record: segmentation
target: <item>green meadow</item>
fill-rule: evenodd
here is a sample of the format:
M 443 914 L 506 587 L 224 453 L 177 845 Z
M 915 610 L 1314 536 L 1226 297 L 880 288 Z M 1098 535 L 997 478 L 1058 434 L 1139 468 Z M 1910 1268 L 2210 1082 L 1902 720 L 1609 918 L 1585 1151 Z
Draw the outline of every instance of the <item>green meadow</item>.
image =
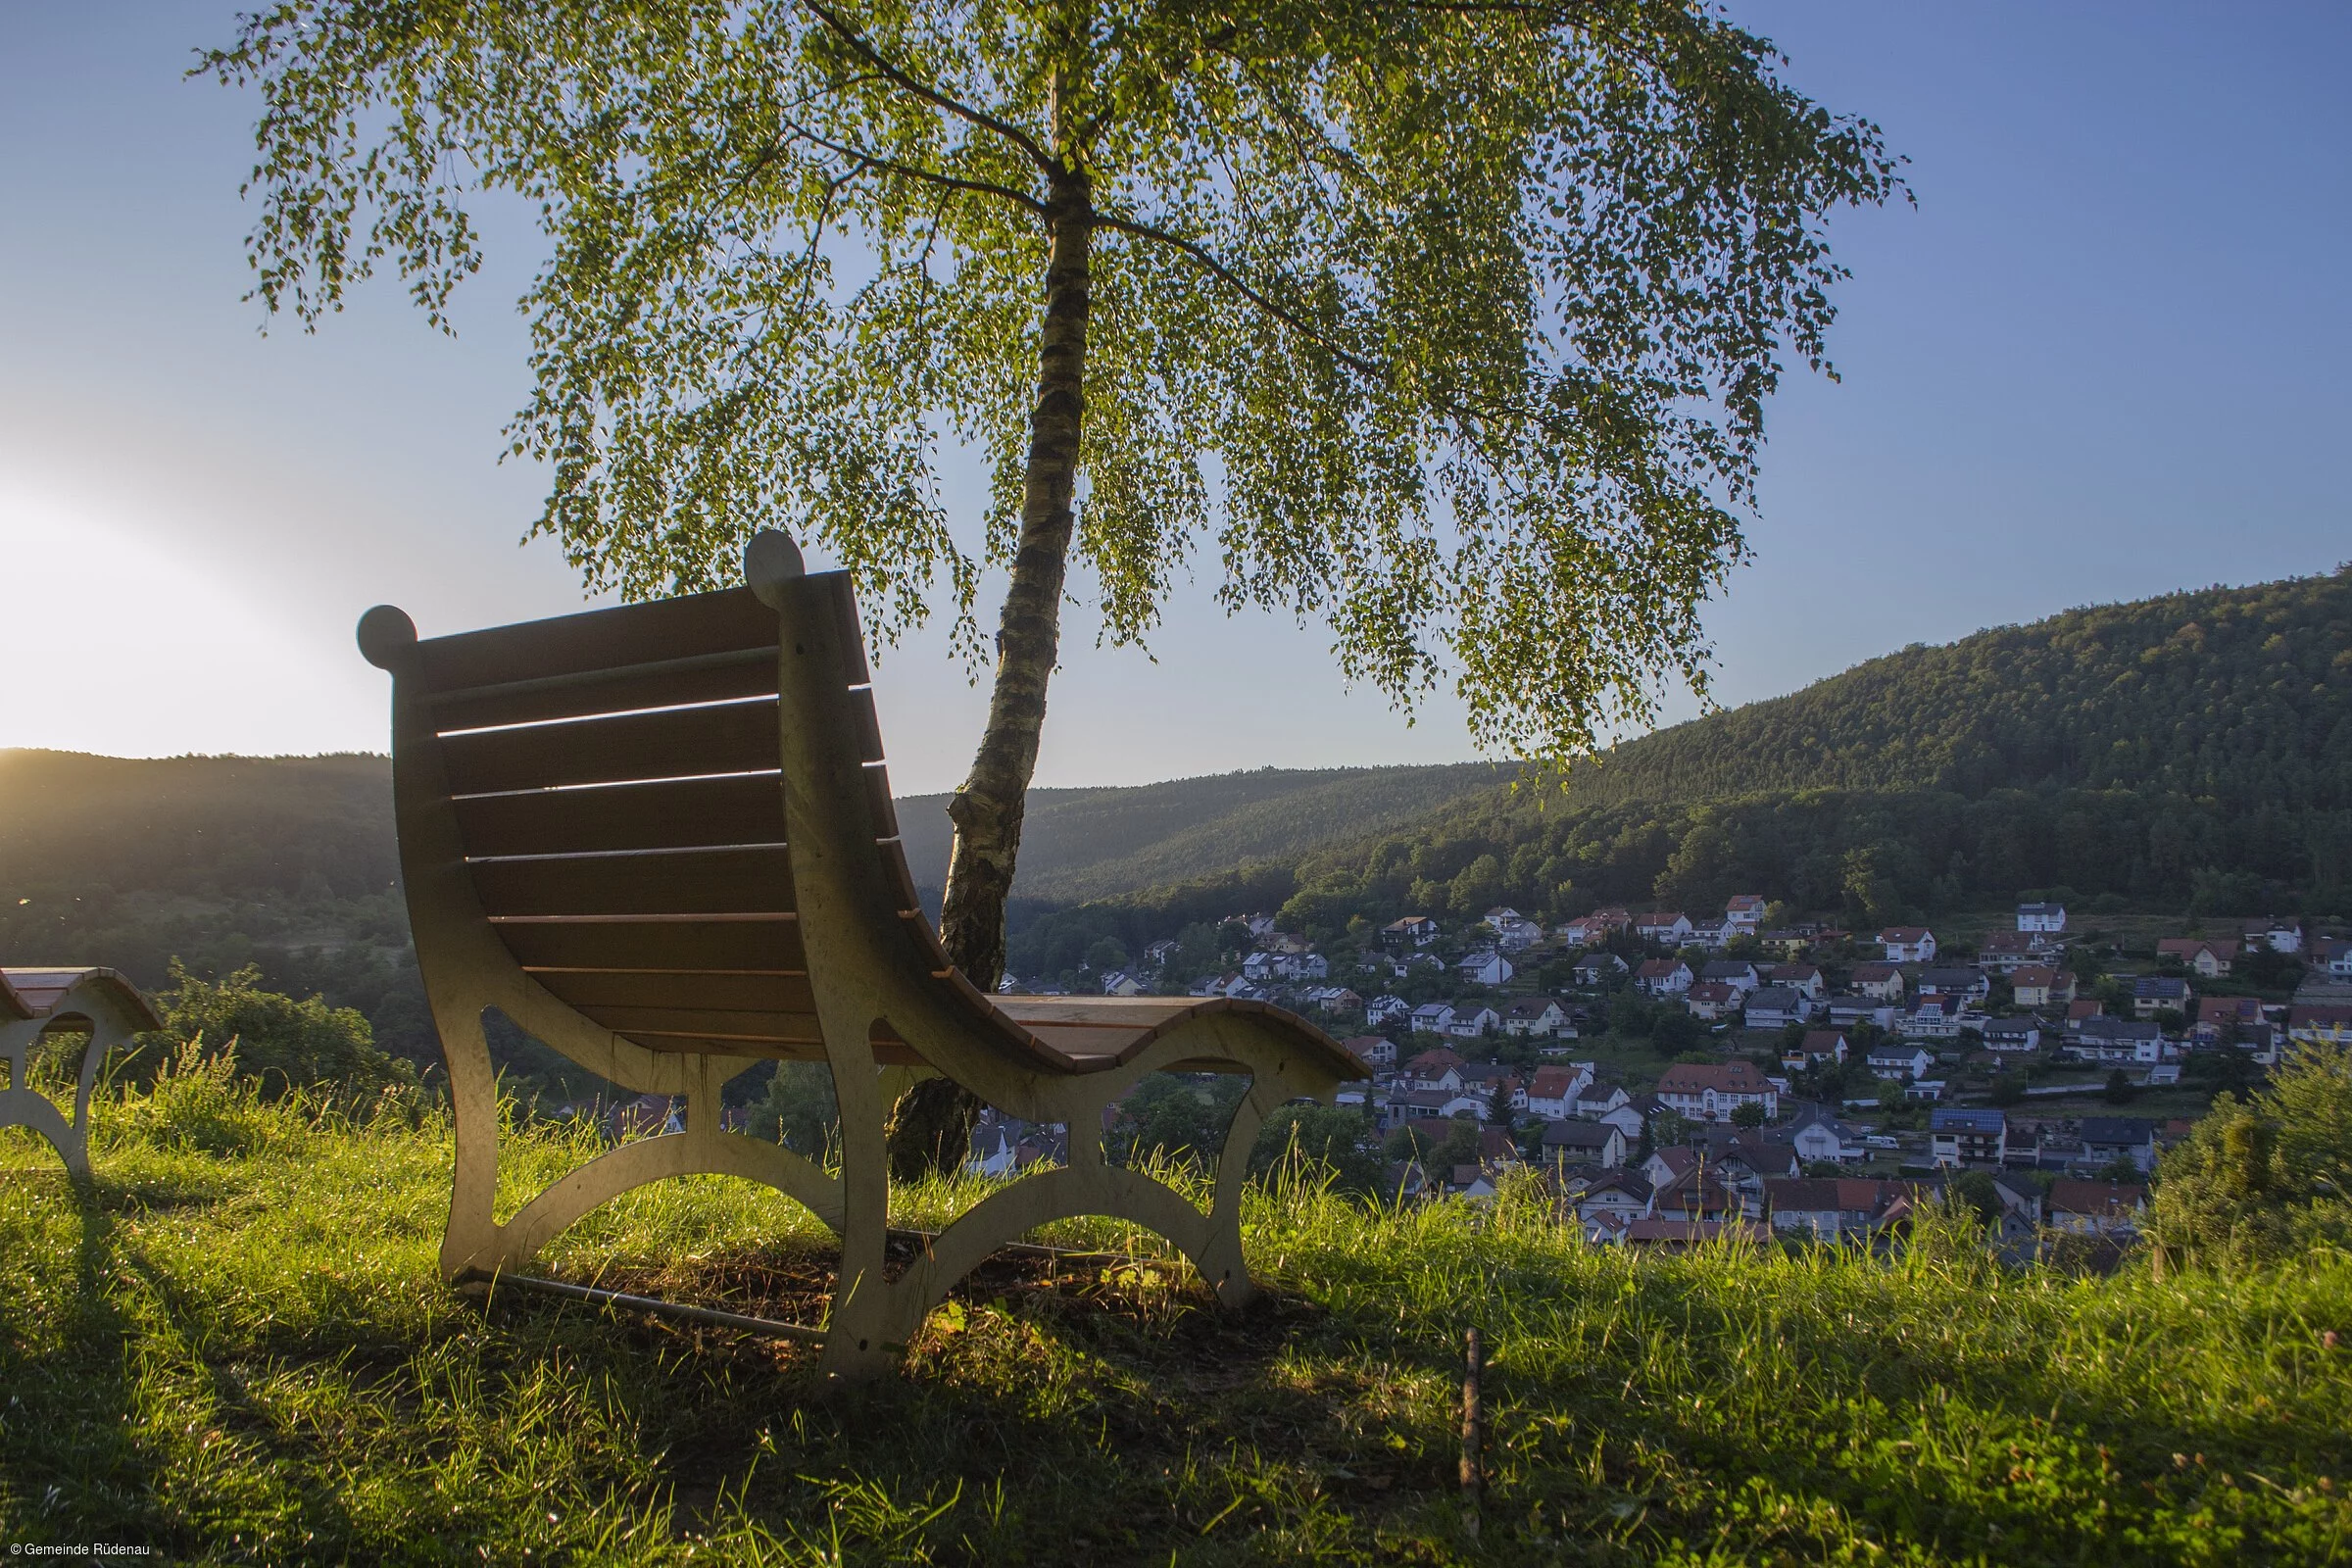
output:
M 1493 1207 L 1364 1208 L 1298 1179 L 1251 1192 L 1250 1252 L 1269 1296 L 1250 1311 L 1224 1315 L 1148 1238 L 1116 1225 L 1068 1226 L 1042 1239 L 1133 1256 L 1002 1260 L 932 1316 L 899 1376 L 852 1389 L 819 1384 L 807 1348 L 506 1291 L 486 1303 L 442 1287 L 433 1267 L 451 1156 L 447 1125 L 427 1109 L 359 1120 L 302 1100 L 266 1104 L 224 1074 L 182 1072 L 99 1106 L 94 1189 L 77 1194 L 43 1144 L 0 1134 L 0 1529 L 17 1544 L 140 1544 L 168 1562 L 990 1563 L 2331 1563 L 2352 1551 L 2352 1259 L 2327 1252 L 2290 1268 L 2155 1278 L 2132 1263 L 2107 1278 L 1998 1266 L 1965 1230 L 1932 1222 L 1893 1255 L 1730 1248 L 1672 1257 L 1583 1246 L 1528 1188 Z M 822 1230 L 802 1211 L 750 1185 L 700 1178 L 642 1192 L 600 1210 L 541 1260 L 551 1272 L 808 1321 L 830 1282 Z M 1475 1325 L 1487 1340 L 1488 1490 L 1472 1529 L 1457 1482 L 1461 1334 Z M 520 1132 L 504 1176 L 518 1200 L 588 1152 L 571 1136 Z M 935 1226 L 983 1191 L 961 1183 L 903 1193 L 904 1223 Z

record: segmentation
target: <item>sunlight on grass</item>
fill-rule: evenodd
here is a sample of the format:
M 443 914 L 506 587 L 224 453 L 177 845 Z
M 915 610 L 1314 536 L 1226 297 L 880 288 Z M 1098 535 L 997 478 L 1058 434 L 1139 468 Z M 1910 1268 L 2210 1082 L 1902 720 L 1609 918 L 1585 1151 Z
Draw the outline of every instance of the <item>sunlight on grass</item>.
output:
M 1140 1255 L 1141 1261 L 986 1274 L 930 1319 L 901 1377 L 850 1392 L 816 1387 L 808 1351 L 536 1300 L 502 1301 L 486 1315 L 435 1277 L 450 1153 L 446 1125 L 417 1108 L 262 1102 L 194 1062 L 96 1109 L 98 1182 L 85 1206 L 40 1144 L 0 1135 L 0 1535 L 22 1542 L 138 1541 L 181 1561 L 997 1561 L 2330 1562 L 2352 1547 L 2352 1354 L 2322 1340 L 2352 1341 L 2352 1264 L 2337 1255 L 2237 1276 L 2082 1278 L 1996 1267 L 1965 1234 L 1931 1224 L 1896 1257 L 1728 1245 L 1677 1258 L 1584 1247 L 1527 1183 L 1494 1204 L 1365 1209 L 1293 1177 L 1249 1197 L 1250 1256 L 1273 1295 L 1246 1314 L 1220 1314 L 1158 1242 L 1113 1220 L 1066 1223 L 1045 1239 Z M 817 1290 L 828 1265 L 822 1227 L 772 1192 L 700 1177 L 629 1194 L 559 1241 L 541 1266 L 578 1277 L 649 1272 L 679 1295 L 725 1295 L 800 1269 Z M 1453 1494 L 1459 1333 L 1476 1323 L 1490 1344 L 1490 1500 L 1475 1544 Z M 522 1129 L 504 1179 L 532 1190 L 594 1152 L 576 1133 Z M 935 1229 L 990 1191 L 961 1179 L 894 1195 L 897 1223 Z

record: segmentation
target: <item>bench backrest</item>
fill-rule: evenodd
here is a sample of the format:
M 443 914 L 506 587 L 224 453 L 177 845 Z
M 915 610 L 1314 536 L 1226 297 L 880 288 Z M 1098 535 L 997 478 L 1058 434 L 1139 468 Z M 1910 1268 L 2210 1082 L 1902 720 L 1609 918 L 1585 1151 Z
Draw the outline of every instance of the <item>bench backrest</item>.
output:
M 856 889 L 856 914 L 899 979 L 950 993 L 958 1012 L 978 1011 L 996 1049 L 1034 1056 L 1037 1042 L 1004 1020 L 949 966 L 921 910 L 899 838 L 853 592 L 838 572 L 793 583 L 799 651 L 824 654 L 820 690 L 779 695 L 782 618 L 747 587 L 418 641 L 399 611 L 370 611 L 360 636 L 369 660 L 395 673 L 395 745 L 403 858 L 415 908 L 420 880 L 458 870 L 470 899 L 425 901 L 442 910 L 471 904 L 521 971 L 589 1022 L 649 1050 L 806 1059 L 824 1055 L 796 899 L 782 770 L 785 710 L 802 714 L 798 754 L 821 760 L 819 817 L 840 849 L 827 859 L 828 884 Z M 431 938 L 419 920 L 418 951 L 432 985 Z M 887 1030 L 882 1054 L 912 1060 Z

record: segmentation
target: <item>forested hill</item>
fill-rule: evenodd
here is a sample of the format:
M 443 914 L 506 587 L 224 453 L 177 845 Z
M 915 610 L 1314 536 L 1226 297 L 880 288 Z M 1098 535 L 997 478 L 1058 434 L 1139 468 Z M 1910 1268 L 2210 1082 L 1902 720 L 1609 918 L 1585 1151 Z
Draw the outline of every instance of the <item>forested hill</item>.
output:
M 2194 592 L 2069 612 L 2029 625 L 1994 628 L 1942 647 L 1916 646 L 1867 662 L 1782 699 L 1749 705 L 1631 742 L 1578 780 L 1577 803 L 1711 799 L 1768 789 L 1936 790 L 1976 798 L 1997 789 L 2118 789 L 2292 810 L 2352 808 L 2352 573 Z
M 1033 790 L 1025 814 L 1017 891 L 1023 898 L 1059 902 L 1113 896 L 1149 886 L 1210 875 L 1250 861 L 1289 860 L 1321 846 L 1418 819 L 1440 806 L 1494 790 L 1512 771 L 1493 764 L 1310 770 L 1263 769 L 1128 787 Z M 944 795 L 902 798 L 897 810 L 917 884 L 934 891 L 944 885 L 951 831 Z
M 1218 876 L 1159 886 L 1085 912 L 1035 922 L 1010 956 L 1017 970 L 1052 973 L 1099 935 L 1147 940 L 1236 908 L 1283 906 L 1287 923 L 1325 932 L 1412 911 L 1463 918 L 1500 902 L 1553 919 L 1608 903 L 1716 908 L 1730 893 L 1750 891 L 1862 924 L 2039 893 L 2220 914 L 2352 908 L 2352 570 L 2337 574 L 2093 608 L 1875 660 L 1788 697 L 1711 715 L 1627 743 L 1559 791 L 1479 788 L 1405 823 Z

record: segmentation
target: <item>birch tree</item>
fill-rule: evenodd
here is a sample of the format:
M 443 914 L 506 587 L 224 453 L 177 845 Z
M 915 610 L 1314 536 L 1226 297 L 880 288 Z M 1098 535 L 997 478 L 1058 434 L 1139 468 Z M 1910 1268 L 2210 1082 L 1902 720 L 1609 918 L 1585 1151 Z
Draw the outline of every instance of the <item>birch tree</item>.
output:
M 1695 0 L 1405 0 L 1374 4 L 1103 0 L 289 0 L 252 16 L 196 69 L 260 94 L 250 253 L 262 305 L 314 329 L 370 274 L 392 273 L 437 323 L 482 257 L 482 202 L 520 199 L 546 246 L 525 295 L 534 388 L 506 434 L 551 480 L 534 531 L 556 539 L 591 588 L 636 597 L 725 584 L 748 533 L 782 520 L 850 570 L 885 642 L 938 613 L 991 701 L 970 772 L 950 806 L 956 831 L 940 934 L 952 958 L 985 989 L 1003 968 L 1004 911 L 1067 603 L 1083 593 L 1110 645 L 1145 643 L 1179 586 L 1201 575 L 1228 612 L 1254 606 L 1327 625 L 1339 671 L 1407 709 L 1451 681 L 1482 749 L 1563 760 L 1650 716 L 1664 682 L 1707 688 L 1699 608 L 1742 555 L 1767 401 L 1789 363 L 1827 369 L 1833 211 L 1901 194 L 1900 172 L 1872 123 L 1819 107 L 1784 83 L 1772 46 Z M 953 528 L 938 472 L 950 447 L 977 448 L 994 476 L 978 531 Z M 994 567 L 1006 584 L 988 636 L 980 594 Z

